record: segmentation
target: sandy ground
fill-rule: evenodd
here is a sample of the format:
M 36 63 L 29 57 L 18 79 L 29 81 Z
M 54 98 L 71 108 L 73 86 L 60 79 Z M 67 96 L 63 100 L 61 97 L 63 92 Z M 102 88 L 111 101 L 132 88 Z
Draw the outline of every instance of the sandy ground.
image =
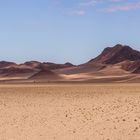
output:
M 0 140 L 139 140 L 140 138 L 140 84 L 98 84 L 88 84 L 74 85 L 67 85 L 0 85 Z

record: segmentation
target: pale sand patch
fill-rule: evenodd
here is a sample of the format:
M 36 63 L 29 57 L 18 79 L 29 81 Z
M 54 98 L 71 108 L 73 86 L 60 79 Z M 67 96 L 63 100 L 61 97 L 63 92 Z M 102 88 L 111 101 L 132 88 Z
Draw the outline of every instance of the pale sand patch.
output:
M 72 84 L 46 85 L 35 85 L 0 85 L 0 140 L 67 140 L 138 140 L 140 137 L 140 84 L 85 84 L 77 85 Z

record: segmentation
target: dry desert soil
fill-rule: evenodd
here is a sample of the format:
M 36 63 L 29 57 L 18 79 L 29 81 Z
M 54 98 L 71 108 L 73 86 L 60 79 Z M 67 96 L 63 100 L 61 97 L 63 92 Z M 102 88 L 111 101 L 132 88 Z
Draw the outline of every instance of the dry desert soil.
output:
M 27 84 L 12 85 L 0 85 L 0 140 L 139 140 L 140 138 L 140 84 L 50 84 L 46 85 L 40 84 L 33 84 L 25 85 Z

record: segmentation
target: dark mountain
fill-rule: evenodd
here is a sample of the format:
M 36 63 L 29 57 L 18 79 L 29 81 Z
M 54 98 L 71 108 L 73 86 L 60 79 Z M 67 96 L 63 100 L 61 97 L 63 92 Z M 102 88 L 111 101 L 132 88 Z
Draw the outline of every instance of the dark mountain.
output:
M 45 81 L 49 80 L 52 80 L 61 79 L 61 76 L 60 76 L 54 72 L 51 71 L 46 69 L 44 69 L 40 71 L 31 76 L 29 79 L 34 80 L 47 80 Z
M 31 68 L 39 68 L 39 67 L 41 64 L 41 62 L 35 61 L 29 61 L 25 62 L 26 63 L 19 65 L 22 66 L 27 66 Z
M 110 66 L 111 64 L 113 69 L 113 66 L 117 65 L 122 69 L 134 73 L 138 72 L 138 70 L 136 71 L 140 65 L 139 60 L 140 62 L 140 52 L 135 50 L 128 46 L 124 45 L 123 45 L 118 44 L 113 47 L 108 47 L 104 49 L 102 53 L 98 56 L 96 58 L 92 59 L 86 63 L 80 65 L 75 67 L 71 67 L 67 69 L 63 69 L 57 72 L 63 74 L 72 74 L 85 73 L 89 73 L 94 72 L 94 73 L 98 72 L 103 69 L 108 68 L 109 64 Z M 111 70 L 111 67 L 110 68 Z
M 140 65 L 138 66 L 137 67 L 133 72 L 133 73 L 138 74 L 140 74 Z
M 8 75 L 11 74 L 24 73 L 30 73 L 34 71 L 34 70 L 27 68 L 21 68 L 15 67 L 12 67 L 8 68 L 0 69 L 0 74 L 4 74 Z
M 45 62 L 43 63 L 36 61 L 28 61 L 22 64 L 19 64 L 19 65 L 15 63 L 11 62 L 1 61 L 0 64 L 0 77 L 27 77 L 25 78 L 30 77 L 37 79 L 36 78 L 38 79 L 39 77 L 44 79 L 47 78 L 46 80 L 51 78 L 52 79 L 60 77 L 56 74 L 55 76 L 55 72 L 52 72 L 52 70 L 61 69 L 75 66 L 70 63 L 61 64 L 49 63 L 50 62 L 46 63 Z
M 135 50 L 130 47 L 126 45 L 122 45 L 118 44 L 113 47 L 108 47 L 104 49 L 102 53 L 98 56 L 96 58 L 92 59 L 86 63 L 76 66 L 70 63 L 60 64 L 45 62 L 42 63 L 37 61 L 29 61 L 19 65 L 15 63 L 11 62 L 1 61 L 0 64 L 0 78 L 4 79 L 5 78 L 14 77 L 26 79 L 37 80 L 41 81 L 41 78 L 43 81 L 56 80 L 71 80 L 80 79 L 84 80 L 86 79 L 96 81 L 96 79 L 100 79 L 99 81 L 103 79 L 108 80 L 107 76 L 108 77 L 110 78 L 110 82 L 115 76 L 115 81 L 117 81 L 117 79 L 126 80 L 134 77 L 135 80 L 135 76 L 139 76 L 140 72 L 140 52 Z
M 140 60 L 135 60 L 137 61 L 126 61 L 122 63 L 122 69 L 127 70 L 125 71 L 130 71 L 130 72 L 138 74 L 136 73 L 140 73 Z
M 3 68 L 9 67 L 12 66 L 16 66 L 17 64 L 13 62 L 1 61 L 0 62 L 0 69 Z
M 117 45 L 113 47 L 109 47 L 105 48 L 101 54 L 95 58 L 89 61 L 88 63 L 94 63 L 92 62 L 96 63 L 95 62 L 107 64 L 114 64 L 119 63 L 123 61 L 128 60 L 133 61 L 140 60 L 140 52 L 135 50 L 128 46 L 124 45 L 125 46 L 118 44 Z
M 65 68 L 74 67 L 74 65 L 70 63 L 61 64 L 51 63 L 49 62 L 45 62 L 40 65 L 40 69 L 44 68 L 50 70 L 62 69 Z

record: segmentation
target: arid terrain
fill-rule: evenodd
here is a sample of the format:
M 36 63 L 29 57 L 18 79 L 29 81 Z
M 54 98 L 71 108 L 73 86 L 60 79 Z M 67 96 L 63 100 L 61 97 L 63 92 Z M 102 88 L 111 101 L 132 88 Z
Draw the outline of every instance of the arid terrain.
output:
M 138 140 L 140 137 L 140 84 L 131 84 L 126 84 L 45 84 L 18 84 L 0 85 L 0 140 Z
M 93 58 L 87 62 L 79 65 L 74 65 L 68 62 L 64 64 L 59 64 L 47 62 L 29 61 L 21 64 L 17 64 L 13 62 L 0 61 L 0 140 L 138 140 L 140 137 L 140 65 L 140 52 L 131 48 L 131 47 L 124 45 L 118 44 L 113 47 L 106 47 L 97 57 Z
M 64 64 L 58 64 L 49 62 L 29 61 L 26 62 L 21 64 L 17 64 L 13 62 L 1 61 L 0 62 L 0 83 L 6 82 L 7 83 L 11 82 L 24 83 L 54 83 L 75 82 L 80 83 L 78 82 L 91 83 L 104 83 L 108 82 L 108 83 L 112 82 L 116 83 L 139 83 L 140 81 L 140 52 L 126 45 L 117 44 L 116 46 L 110 47 L 105 48 L 98 56 L 89 60 L 89 61 L 79 65 L 74 65 L 68 62 Z

